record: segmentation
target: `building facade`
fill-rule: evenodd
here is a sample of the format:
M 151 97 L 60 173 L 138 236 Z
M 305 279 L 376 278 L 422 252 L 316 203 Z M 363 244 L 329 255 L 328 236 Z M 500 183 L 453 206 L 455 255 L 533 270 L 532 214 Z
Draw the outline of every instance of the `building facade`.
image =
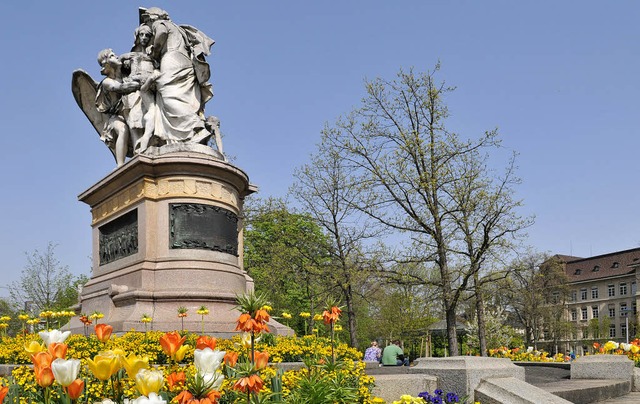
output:
M 581 355 L 592 350 L 592 342 L 610 340 L 621 342 L 632 340 L 636 335 L 638 293 L 637 288 L 637 269 L 640 265 L 640 248 L 636 248 L 587 258 L 559 255 L 554 256 L 563 263 L 569 286 L 568 291 L 569 295 L 566 301 L 566 318 L 571 326 L 569 334 L 564 343 L 565 350 L 571 350 Z

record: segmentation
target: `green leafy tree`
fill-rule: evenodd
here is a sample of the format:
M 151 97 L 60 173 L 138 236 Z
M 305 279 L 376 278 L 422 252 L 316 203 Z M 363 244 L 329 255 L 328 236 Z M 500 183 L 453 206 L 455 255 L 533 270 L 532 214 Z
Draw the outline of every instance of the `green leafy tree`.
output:
M 286 323 L 301 333 L 309 333 L 312 324 L 296 315 L 301 312 L 313 312 L 323 305 L 324 287 L 320 281 L 320 267 L 327 258 L 324 248 L 326 241 L 320 228 L 309 215 L 290 212 L 284 201 L 273 199 L 263 201 L 253 199 L 247 207 L 247 216 L 245 233 L 245 268 L 254 280 L 256 290 L 268 296 L 274 308 L 276 317 L 282 311 L 290 312 L 294 317 Z
M 356 192 L 350 196 L 349 204 L 387 228 L 405 234 L 412 244 L 402 254 L 402 259 L 408 262 L 431 263 L 437 276 L 416 275 L 416 281 L 439 286 L 444 316 L 447 323 L 447 337 L 451 354 L 459 355 L 456 321 L 458 303 L 464 298 L 487 257 L 506 239 L 518 233 L 525 225 L 515 213 L 520 203 L 513 200 L 513 162 L 508 163 L 503 177 L 495 177 L 487 161 L 491 152 L 499 149 L 500 141 L 496 130 L 487 131 L 476 139 L 464 140 L 445 126 L 449 114 L 444 99 L 453 89 L 435 80 L 436 67 L 433 72 L 415 74 L 412 70 L 399 72 L 395 81 L 377 79 L 366 83 L 366 94 L 360 107 L 324 130 L 323 136 L 331 150 L 338 158 Z

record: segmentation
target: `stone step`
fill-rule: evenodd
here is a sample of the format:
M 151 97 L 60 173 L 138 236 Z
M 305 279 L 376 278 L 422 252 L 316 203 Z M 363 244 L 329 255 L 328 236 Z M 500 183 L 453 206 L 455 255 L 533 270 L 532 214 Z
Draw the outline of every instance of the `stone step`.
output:
M 630 381 L 617 379 L 572 379 L 538 385 L 538 387 L 544 390 L 574 403 L 584 404 L 597 402 L 626 395 L 631 389 Z

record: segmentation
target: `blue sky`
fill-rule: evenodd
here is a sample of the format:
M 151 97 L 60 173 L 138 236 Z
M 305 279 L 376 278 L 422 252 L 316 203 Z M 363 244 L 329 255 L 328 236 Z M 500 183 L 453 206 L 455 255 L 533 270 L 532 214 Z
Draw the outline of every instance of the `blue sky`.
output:
M 498 127 L 506 149 L 519 152 L 519 174 L 524 182 L 516 191 L 525 204 L 522 214 L 535 214 L 537 223 L 529 229 L 528 244 L 541 251 L 587 256 L 640 246 L 640 237 L 637 233 L 639 123 L 640 59 L 640 3 L 629 1 L 602 2 L 426 1 L 203 1 L 157 2 L 27 1 L 0 3 L 0 42 L 4 55 L 0 64 L 0 210 L 3 214 L 0 248 L 1 287 L 17 279 L 26 263 L 25 252 L 45 249 L 48 242 L 58 243 L 57 256 L 74 274 L 90 274 L 90 209 L 76 198 L 116 167 L 113 158 L 74 101 L 69 86 L 72 71 L 81 68 L 100 80 L 96 54 L 107 47 L 124 54 L 132 45 L 138 6 L 166 8 L 174 22 L 194 25 L 216 40 L 210 58 L 215 96 L 207 105 L 206 113 L 221 118 L 225 150 L 259 187 L 261 196 L 284 196 L 293 181 L 292 171 L 308 161 L 325 122 L 331 122 L 357 105 L 363 94 L 363 79 L 379 77 L 392 79 L 400 67 L 427 71 L 439 60 L 443 66 L 438 77 L 458 88 L 447 100 L 450 111 L 449 128 L 468 138 Z

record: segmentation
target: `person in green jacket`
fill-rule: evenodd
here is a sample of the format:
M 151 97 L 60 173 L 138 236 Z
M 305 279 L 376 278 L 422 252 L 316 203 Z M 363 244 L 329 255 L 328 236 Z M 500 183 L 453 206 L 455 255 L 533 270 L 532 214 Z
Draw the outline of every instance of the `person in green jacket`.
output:
M 394 340 L 393 342 L 384 348 L 382 356 L 382 364 L 386 366 L 409 366 L 409 362 L 408 358 L 405 358 L 402 348 L 400 346 L 400 340 Z

